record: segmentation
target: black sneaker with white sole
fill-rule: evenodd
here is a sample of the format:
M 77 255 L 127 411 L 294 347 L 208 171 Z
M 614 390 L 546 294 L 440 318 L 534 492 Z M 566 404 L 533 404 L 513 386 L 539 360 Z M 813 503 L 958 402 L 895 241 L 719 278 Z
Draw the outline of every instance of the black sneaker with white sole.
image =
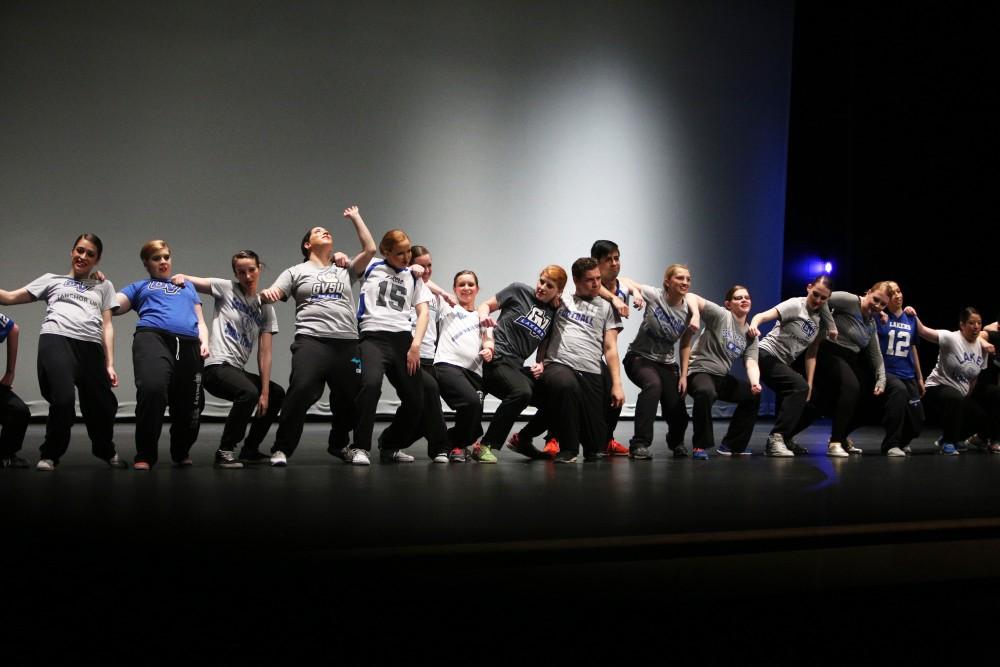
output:
M 225 469 L 242 469 L 244 466 L 242 462 L 237 459 L 233 451 L 223 450 L 217 450 L 215 454 L 214 467 Z

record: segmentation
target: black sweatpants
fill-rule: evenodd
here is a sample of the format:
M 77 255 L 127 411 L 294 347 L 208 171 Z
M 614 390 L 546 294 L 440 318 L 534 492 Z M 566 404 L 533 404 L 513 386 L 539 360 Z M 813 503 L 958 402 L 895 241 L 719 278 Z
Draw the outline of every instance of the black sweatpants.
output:
M 37 366 L 40 391 L 50 405 L 46 426 L 46 436 L 41 448 L 41 458 L 58 461 L 68 448 L 71 430 L 75 416 L 75 388 L 79 393 L 80 407 L 91 442 L 93 455 L 106 461 L 116 454 L 113 438 L 114 421 L 118 404 L 107 375 L 105 354 L 101 344 L 54 334 L 42 334 L 39 339 Z
M 471 445 L 483 434 L 482 423 L 482 407 L 483 387 L 482 378 L 467 369 L 445 363 L 437 363 L 435 369 L 441 396 L 455 412 L 455 424 L 448 432 L 449 445 L 453 448 L 463 448 Z
M 204 388 L 212 395 L 232 402 L 232 406 L 224 427 L 219 448 L 226 451 L 233 451 L 236 445 L 246 437 L 243 449 L 256 452 L 272 424 L 280 412 L 285 393 L 282 387 L 273 382 L 269 382 L 268 407 L 266 414 L 253 416 L 259 400 L 261 391 L 261 377 L 241 369 L 224 363 L 209 366 L 204 369 L 203 376 Z M 247 424 L 251 424 L 249 433 L 247 436 Z
M 528 367 L 516 366 L 499 361 L 484 364 L 483 384 L 485 391 L 501 399 L 500 403 L 482 440 L 482 444 L 495 448 L 502 447 L 515 422 L 526 407 L 531 403 L 536 383 Z
M 10 387 L 0 385 L 0 427 L 0 458 L 10 458 L 21 449 L 30 417 L 30 410 Z
M 605 382 L 605 390 L 609 400 L 605 406 L 605 417 L 606 431 L 605 444 L 610 443 L 614 438 L 615 431 L 620 418 L 623 406 L 614 407 L 611 405 L 610 398 L 612 386 L 612 381 L 609 369 L 605 361 L 603 359 L 601 363 L 603 377 Z
M 423 405 L 423 382 L 420 374 L 408 375 L 406 365 L 406 354 L 412 342 L 412 335 L 408 332 L 379 332 L 363 332 L 360 343 L 362 364 L 361 387 L 356 400 L 359 417 L 355 446 L 370 451 L 378 403 L 381 393 L 383 378 L 387 377 L 394 388 L 401 403 L 389 426 L 382 433 L 381 440 L 383 447 L 388 450 L 405 449 L 410 443 L 410 437 L 420 421 Z
M 576 455 L 582 445 L 585 458 L 592 459 L 606 446 L 606 407 L 611 398 L 606 392 L 603 374 L 585 373 L 559 363 L 547 363 L 540 380 L 544 390 L 545 409 L 559 440 L 560 456 Z
M 197 339 L 181 338 L 165 332 L 149 330 L 137 330 L 133 340 L 133 362 L 137 392 L 136 423 L 136 461 L 154 465 L 158 459 L 158 444 L 166 409 L 170 410 L 171 421 L 170 436 L 170 456 L 175 463 L 188 458 L 191 447 L 197 439 L 200 425 L 200 409 L 202 405 L 202 379 L 203 360 L 200 354 L 200 343 Z
M 1000 413 L 1000 390 L 972 394 L 964 396 L 957 390 L 949 386 L 939 385 L 927 388 L 924 400 L 928 410 L 942 424 L 942 442 L 956 444 L 965 438 L 977 432 L 983 437 L 996 437 L 997 420 Z
M 291 346 L 292 364 L 288 390 L 283 402 L 272 452 L 280 451 L 291 457 L 300 442 L 307 410 L 322 397 L 325 386 L 329 386 L 332 426 L 328 444 L 331 450 L 342 449 L 350 444 L 350 432 L 356 429 L 358 421 L 355 399 L 360 388 L 360 352 L 357 340 L 325 338 L 297 334 Z
M 805 378 L 795 370 L 771 354 L 762 350 L 759 355 L 759 365 L 762 382 L 779 396 L 779 406 L 774 425 L 769 433 L 782 435 L 788 441 L 794 434 L 795 428 L 801 419 L 806 407 L 809 386 Z
M 712 419 L 712 407 L 716 399 L 736 403 L 736 409 L 730 421 L 729 427 L 722 443 L 732 451 L 738 453 L 746 450 L 757 418 L 760 396 L 752 393 L 749 383 L 730 375 L 720 376 L 707 373 L 694 373 L 688 377 L 688 390 L 693 399 L 693 447 L 699 449 L 708 449 L 714 446 L 714 437 Z
M 427 451 L 428 457 L 432 458 L 440 453 L 447 453 L 449 449 L 448 433 L 441 407 L 441 392 L 439 388 L 439 379 L 432 359 L 421 359 L 421 365 L 419 376 L 422 384 L 423 402 L 421 416 L 417 427 L 410 436 L 407 446 L 411 445 L 421 438 L 427 438 Z
M 655 419 L 658 405 L 662 410 L 662 415 L 668 425 L 667 444 L 670 450 L 682 445 L 689 420 L 685 403 L 678 390 L 679 374 L 677 366 L 660 363 L 632 354 L 625 354 L 624 367 L 628 377 L 640 390 L 635 409 L 634 434 L 629 447 L 650 447 L 652 443 Z

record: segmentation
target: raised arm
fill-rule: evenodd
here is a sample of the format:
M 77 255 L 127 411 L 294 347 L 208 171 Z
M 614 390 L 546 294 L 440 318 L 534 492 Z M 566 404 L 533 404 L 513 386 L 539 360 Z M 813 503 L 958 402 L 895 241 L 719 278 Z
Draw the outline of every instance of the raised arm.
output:
M 114 368 L 114 330 L 112 320 L 112 309 L 102 310 L 102 343 L 105 355 L 106 371 L 112 387 L 117 387 L 120 383 L 116 372 Z
M 425 281 L 425 286 L 436 296 L 442 298 L 450 306 L 455 307 L 458 302 L 454 295 L 446 291 L 431 280 Z
M 258 363 L 259 374 L 261 382 L 261 390 L 258 402 L 257 412 L 258 416 L 266 414 L 268 410 L 269 402 L 269 390 L 272 360 L 272 352 L 273 334 L 270 332 L 261 331 L 259 335 L 257 359 Z
M 939 344 L 939 339 L 937 331 L 925 326 L 920 319 L 915 310 L 910 309 L 913 311 L 910 314 L 915 318 L 917 325 L 917 332 L 920 337 L 935 344 Z
M 23 287 L 14 291 L 0 290 L 0 305 L 15 305 L 29 303 L 35 300 L 28 291 Z
M 358 277 L 362 275 L 368 264 L 374 256 L 377 250 L 376 244 L 371 234 L 364 221 L 360 215 L 358 206 L 354 205 L 344 210 L 343 216 L 352 222 L 361 245 L 361 250 L 351 261 L 351 272 L 354 277 Z
M 641 284 L 628 277 L 620 276 L 618 277 L 619 282 L 624 285 L 631 296 L 633 300 L 633 307 L 637 310 L 642 310 L 645 306 L 645 301 L 642 295 L 642 288 Z
M 182 286 L 186 282 L 190 282 L 198 292 L 206 294 L 211 294 L 211 278 L 204 278 L 183 274 L 175 274 L 171 279 L 172 284 Z

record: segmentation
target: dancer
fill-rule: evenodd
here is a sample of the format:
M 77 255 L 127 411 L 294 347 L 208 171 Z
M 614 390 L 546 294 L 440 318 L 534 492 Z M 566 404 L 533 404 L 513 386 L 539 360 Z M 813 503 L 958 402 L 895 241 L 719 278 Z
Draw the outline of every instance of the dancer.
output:
M 882 453 L 895 458 L 909 454 L 909 443 L 921 433 L 924 420 L 922 397 L 925 391 L 924 380 L 916 348 L 917 328 L 915 317 L 906 313 L 903 306 L 903 293 L 896 281 L 889 281 L 887 292 L 890 301 L 878 323 L 879 345 L 886 371 L 886 385 L 899 384 L 907 397 L 907 406 L 897 444 Z
M 285 391 L 271 380 L 272 336 L 278 332 L 278 325 L 272 305 L 261 303 L 257 291 L 261 268 L 259 256 L 253 250 L 241 250 L 232 256 L 231 263 L 236 279 L 202 278 L 177 273 L 171 280 L 176 285 L 193 284 L 197 291 L 214 296 L 215 304 L 210 340 L 210 352 L 203 374 L 203 386 L 211 395 L 233 402 L 214 458 L 216 467 L 234 469 L 243 467 L 243 463 L 267 463 L 270 457 L 260 452 L 259 447 L 280 410 Z M 246 371 L 245 367 L 256 342 L 259 376 Z M 238 459 L 233 450 L 247 436 Z M 247 435 L 247 427 L 255 410 L 257 414 Z
M 15 377 L 20 328 L 13 320 L 0 312 L 0 344 L 6 342 L 7 346 L 5 374 L 0 379 L 0 440 L 0 468 L 29 468 L 29 462 L 17 455 L 23 444 L 30 417 L 30 410 L 12 389 Z
M 748 444 L 757 416 L 761 390 L 757 360 L 758 354 L 757 332 L 751 329 L 746 321 L 751 308 L 751 298 L 748 289 L 741 285 L 734 285 L 727 291 L 723 308 L 698 296 L 698 309 L 704 322 L 704 329 L 691 350 L 691 332 L 685 332 L 681 342 L 681 373 L 688 378 L 687 387 L 693 399 L 693 442 L 692 459 L 708 460 L 707 450 L 714 446 L 712 419 L 712 405 L 719 399 L 737 404 L 727 432 L 717 450 L 720 455 L 750 455 Z M 743 358 L 749 382 L 735 377 L 729 374 L 735 359 Z
M 320 226 L 308 229 L 299 246 L 304 262 L 283 271 L 271 287 L 261 291 L 261 303 L 272 303 L 293 298 L 296 305 L 294 341 L 291 346 L 292 366 L 288 390 L 284 400 L 270 460 L 272 466 L 285 466 L 299 444 L 307 411 L 322 395 L 325 384 L 329 386 L 332 417 L 332 427 L 327 451 L 349 463 L 350 432 L 356 428 L 358 419 L 354 400 L 360 387 L 360 378 L 357 318 L 353 302 L 352 283 L 360 278 L 376 250 L 375 243 L 356 205 L 344 210 L 343 215 L 354 227 L 361 249 L 346 268 L 333 264 L 334 238 L 328 230 Z
M 139 255 L 150 277 L 130 284 L 117 294 L 118 308 L 115 315 L 122 315 L 134 309 L 139 316 L 132 347 L 137 396 L 136 415 L 136 455 L 134 469 L 147 472 L 158 461 L 158 443 L 166 410 L 169 406 L 171 418 L 170 439 L 170 455 L 175 466 L 186 467 L 193 465 L 189 450 L 197 439 L 200 423 L 203 359 L 209 355 L 208 331 L 203 315 L 201 301 L 193 285 L 176 285 L 171 282 L 173 257 L 169 246 L 164 240 L 156 239 L 143 244 Z
M 80 407 L 92 445 L 92 453 L 113 468 L 127 468 L 125 462 L 118 456 L 113 440 L 114 421 L 117 410 L 117 400 L 112 390 L 119 382 L 114 366 L 114 332 L 111 319 L 116 304 L 114 288 L 110 281 L 96 281 L 89 277 L 101 259 L 104 245 L 95 234 L 83 234 L 75 240 L 70 254 L 71 268 L 68 274 L 44 274 L 23 288 L 10 292 L 0 289 L 0 305 L 22 304 L 45 299 L 47 306 L 38 346 L 38 376 L 40 391 L 49 404 L 45 439 L 41 447 L 41 457 L 35 468 L 41 471 L 53 471 L 68 448 L 75 411 L 75 391 L 79 394 Z

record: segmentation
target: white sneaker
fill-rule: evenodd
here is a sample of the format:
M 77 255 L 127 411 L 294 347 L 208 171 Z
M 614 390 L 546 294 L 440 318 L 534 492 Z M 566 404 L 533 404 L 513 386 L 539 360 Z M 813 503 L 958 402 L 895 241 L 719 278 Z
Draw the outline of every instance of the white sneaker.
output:
M 347 455 L 346 459 L 348 463 L 358 466 L 370 466 L 370 461 L 369 456 L 367 451 L 362 449 L 351 449 Z
M 893 447 L 888 450 L 886 454 L 887 457 L 906 457 L 907 453 L 902 449 L 898 447 Z
M 832 457 L 843 458 L 849 457 L 849 455 L 843 448 L 839 442 L 831 442 L 828 444 L 827 455 L 828 457 Z
M 449 464 L 449 458 L 448 453 L 443 452 L 436 455 L 433 459 L 433 463 L 438 463 Z
M 859 455 L 863 454 L 863 450 L 855 445 L 851 439 L 847 438 L 844 444 L 843 449 L 850 455 Z
M 108 466 L 113 469 L 127 469 L 128 466 L 126 462 L 120 458 L 118 454 L 116 453 L 109 459 L 107 461 Z
M 287 466 L 287 459 L 286 454 L 282 451 L 278 450 L 273 453 L 270 458 L 270 465 L 274 467 L 283 467 Z
M 794 454 L 786 447 L 782 434 L 774 434 L 769 436 L 765 450 L 765 455 L 769 457 L 794 457 Z
M 54 471 L 55 467 L 55 461 L 48 459 L 40 459 L 36 465 L 36 470 L 41 471 Z
M 415 461 L 415 458 L 411 455 L 402 450 L 380 450 L 380 463 L 411 463 Z

